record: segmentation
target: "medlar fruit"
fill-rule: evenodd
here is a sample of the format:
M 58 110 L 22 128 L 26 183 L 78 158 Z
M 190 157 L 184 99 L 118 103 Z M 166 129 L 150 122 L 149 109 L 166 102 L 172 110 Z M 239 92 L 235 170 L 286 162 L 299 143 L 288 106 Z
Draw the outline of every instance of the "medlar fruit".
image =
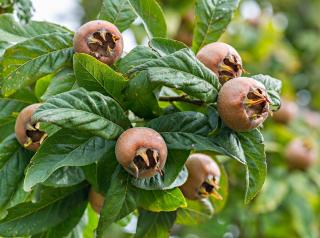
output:
M 296 104 L 296 103 L 282 99 L 281 102 L 281 106 L 279 110 L 273 113 L 273 117 L 272 117 L 275 121 L 280 123 L 287 124 L 291 122 L 297 115 L 298 111 L 298 107 Z
M 288 163 L 288 166 L 292 169 L 299 169 L 304 170 L 310 167 L 315 161 L 318 155 L 316 147 L 313 141 L 308 140 L 306 139 L 296 138 L 287 145 L 285 152 L 285 156 Z
M 31 119 L 33 114 L 41 104 L 37 103 L 38 104 L 33 104 L 28 106 L 21 111 L 16 119 L 15 130 L 16 137 L 20 144 L 24 146 L 27 150 L 37 151 L 41 144 L 47 136 L 48 135 L 44 132 L 39 130 L 41 124 L 37 123 L 32 123 Z
M 320 128 L 320 113 L 315 111 L 308 111 L 310 110 L 303 112 L 303 118 L 306 124 L 311 127 L 316 129 Z
M 265 86 L 261 83 L 253 79 L 244 77 L 240 77 L 229 81 L 224 84 L 221 88 L 218 95 L 218 99 L 217 106 L 219 114 L 223 122 L 229 127 L 234 130 L 238 132 L 242 132 L 249 131 L 257 127 L 263 123 L 268 116 L 269 112 L 269 101 Z
M 111 65 L 119 59 L 122 54 L 123 48 L 123 39 L 121 34 L 117 27 L 108 21 L 96 20 L 95 21 L 91 21 L 81 26 L 75 34 L 73 42 L 74 42 L 74 48 L 75 52 L 80 53 L 84 53 L 89 54 L 93 56 L 102 62 L 106 64 Z
M 187 168 L 189 174 L 186 183 L 181 186 L 180 188 L 185 197 L 191 200 L 197 200 L 209 197 L 210 195 L 220 200 L 222 199 L 221 195 L 217 191 L 219 188 L 219 182 L 221 173 L 219 168 L 215 161 L 209 156 L 205 154 L 197 153 L 193 153 L 195 154 L 190 155 L 185 164 Z
M 91 188 L 89 195 L 89 202 L 94 211 L 96 211 L 99 215 L 101 211 L 105 200 L 104 196 L 99 193 L 95 191 Z
M 115 151 L 116 157 L 119 163 L 131 174 L 137 178 L 145 178 L 154 176 L 158 173 L 162 174 L 162 170 L 165 164 L 167 156 L 167 148 L 166 144 L 164 140 L 159 133 L 152 129 L 143 127 L 138 127 L 129 129 L 122 133 L 118 139 L 116 144 Z
M 214 72 L 219 78 L 220 83 L 223 84 L 227 81 L 234 78 L 240 77 L 244 70 L 242 66 L 242 60 L 240 56 L 236 50 L 231 46 L 225 43 L 219 42 L 215 42 L 204 46 L 205 47 L 201 48 L 196 57 L 206 66 Z

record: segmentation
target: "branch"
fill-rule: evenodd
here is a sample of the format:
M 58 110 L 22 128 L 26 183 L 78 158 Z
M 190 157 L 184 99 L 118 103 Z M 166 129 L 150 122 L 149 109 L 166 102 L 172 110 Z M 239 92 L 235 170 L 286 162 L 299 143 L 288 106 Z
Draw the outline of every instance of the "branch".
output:
M 184 95 L 178 96 L 165 96 L 159 97 L 159 101 L 176 102 L 178 101 L 192 104 L 200 106 L 203 106 L 205 104 L 204 101 L 197 99 L 190 99 L 187 94 L 186 96 L 184 93 Z

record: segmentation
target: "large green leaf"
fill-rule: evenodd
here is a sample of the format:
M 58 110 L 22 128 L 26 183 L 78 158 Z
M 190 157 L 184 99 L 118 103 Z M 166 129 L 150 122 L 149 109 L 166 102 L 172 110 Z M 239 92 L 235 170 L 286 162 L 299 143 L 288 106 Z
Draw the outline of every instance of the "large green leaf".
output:
M 82 134 L 74 130 L 60 130 L 52 136 L 45 140 L 41 147 L 32 160 L 27 170 L 24 185 L 25 190 L 29 190 L 36 184 L 46 181 L 53 172 L 60 168 L 67 166 L 84 166 L 95 162 L 106 156 L 110 149 L 113 149 L 114 143 L 95 136 Z
M 263 136 L 258 129 L 256 129 L 249 132 L 242 133 L 238 133 L 239 140 L 243 149 L 245 155 L 246 163 L 246 171 L 247 169 L 246 176 L 246 191 L 245 202 L 247 203 L 254 198 L 261 189 L 264 183 L 267 174 L 267 170 L 266 157 L 264 147 L 264 140 Z
M 150 81 L 157 86 L 165 86 L 181 90 L 192 96 L 200 99 L 206 102 L 215 102 L 220 85 L 216 76 L 197 59 L 190 49 L 182 49 L 172 54 L 145 63 L 130 70 L 129 73 L 133 73 L 139 71 L 148 70 L 149 78 Z
M 36 234 L 44 231 L 57 225 L 63 221 L 73 213 L 74 209 L 77 209 L 82 206 L 87 197 L 87 193 L 81 189 L 83 185 L 74 187 L 61 189 L 43 189 L 40 196 L 40 201 L 35 203 L 31 202 L 23 203 L 9 209 L 8 214 L 4 219 L 0 221 L 0 235 L 5 236 L 26 236 Z
M 150 38 L 155 37 L 166 37 L 167 32 L 167 28 L 166 23 L 163 12 L 160 6 L 157 2 L 156 0 L 147 0 L 149 1 L 141 0 L 129 0 L 136 13 L 142 20 L 146 30 Z
M 282 82 L 279 80 L 267 75 L 260 74 L 258 75 L 250 76 L 254 79 L 264 84 L 267 90 L 269 98 L 271 101 L 271 110 L 275 111 L 279 109 L 281 104 L 280 93 L 281 95 Z
M 97 230 L 97 238 L 102 238 L 106 236 L 107 232 L 107 228 L 114 222 L 124 217 L 136 209 L 136 203 L 131 190 L 130 185 L 130 175 L 123 170 L 119 165 L 113 175 L 111 183 L 105 197 L 105 201 L 108 201 L 104 205 L 102 209 L 100 214 L 100 218 Z
M 125 92 L 125 107 L 129 109 L 134 112 L 138 116 L 144 118 L 153 118 L 161 113 L 161 108 L 160 108 L 156 97 L 153 91 L 157 88 L 150 82 L 148 73 L 145 70 L 137 75 L 129 81 L 128 87 Z
M 156 190 L 150 191 L 142 190 L 138 190 L 137 193 L 137 197 L 139 207 L 149 211 L 158 212 L 165 211 L 169 212 L 170 211 L 174 211 L 180 208 L 186 207 L 187 205 L 186 201 L 182 193 L 178 188 L 174 188 L 174 189 L 162 191 Z
M 24 171 L 32 156 L 32 153 L 29 152 L 22 148 L 15 138 L 15 135 L 11 135 L 4 140 L 0 145 L 0 189 L 1 193 L 0 200 L 0 213 L 7 208 L 10 201 L 14 196 L 14 195 L 18 189 L 20 184 L 23 179 L 24 175 Z
M 74 57 L 74 68 L 77 82 L 80 87 L 83 87 L 89 91 L 97 91 L 108 96 L 112 97 L 116 100 L 121 102 L 123 95 L 123 91 L 127 85 L 127 80 L 120 73 L 116 72 L 111 68 L 107 65 L 102 63 L 93 57 L 89 55 L 85 54 L 76 54 Z
M 28 105 L 28 103 L 18 100 L 12 99 L 0 98 L 0 109 L 1 107 L 0 116 L 0 127 L 10 123 L 15 122 L 15 120 L 18 114 L 22 109 Z
M 33 115 L 33 120 L 36 121 L 46 122 L 54 124 L 64 128 L 69 128 L 77 130 L 89 132 L 94 135 L 100 136 L 106 139 L 115 139 L 126 129 L 130 126 L 130 122 L 117 102 L 112 99 L 97 92 L 89 92 L 81 88 L 75 90 L 63 93 L 55 96 L 51 98 L 41 106 L 37 110 Z
M 187 207 L 178 209 L 177 216 L 177 221 L 175 221 L 179 224 L 188 225 L 195 225 L 203 223 L 209 220 L 212 216 L 214 212 L 214 210 L 212 206 L 208 200 L 206 199 L 205 199 L 197 201 L 187 200 Z
M 153 50 L 157 51 L 158 54 L 160 54 L 160 56 L 163 56 L 171 54 L 184 48 L 188 48 L 188 46 L 183 43 L 178 41 L 165 38 L 155 37 L 150 40 L 149 45 Z
M 128 0 L 103 0 L 102 5 L 101 11 L 100 12 L 99 19 L 106 20 L 116 25 L 120 31 L 122 31 L 126 30 L 137 17 L 133 9 Z
M 152 212 L 143 210 L 139 210 L 139 215 L 136 233 L 134 237 L 137 238 L 155 238 L 153 237 L 162 238 L 168 238 L 170 234 L 171 227 L 172 227 L 175 221 L 176 217 L 176 212 Z
M 73 51 L 72 44 L 72 34 L 68 33 L 51 33 L 44 35 L 40 35 L 17 44 L 7 49 L 4 54 L 2 63 L 3 65 L 3 76 L 2 93 L 6 96 L 10 96 L 17 90 L 33 83 L 38 79 L 48 74 L 50 74 L 58 70 L 67 64 L 71 63 Z
M 155 59 L 159 58 L 159 54 L 156 53 L 156 52 L 149 48 L 144 46 L 137 46 L 132 50 L 125 56 L 119 60 L 116 64 L 117 70 L 124 74 L 125 74 L 130 70 L 135 67 L 136 67 L 153 59 Z
M 10 14 L 4 14 L 0 16 L 0 41 L 13 42 L 20 42 L 28 39 L 34 37 L 50 33 L 66 33 L 71 32 L 65 28 L 52 23 L 44 22 L 30 21 L 28 24 L 24 25 L 15 20 L 14 16 Z
M 55 75 L 53 77 L 48 87 L 43 95 L 42 94 L 41 100 L 45 101 L 51 97 L 56 95 L 70 90 L 74 88 L 76 84 L 75 76 L 73 72 L 73 70 L 67 68 L 62 70 Z
M 196 52 L 205 45 L 212 42 L 217 41 L 225 30 L 227 26 L 231 20 L 233 13 L 238 6 L 239 0 L 196 0 L 196 6 L 195 10 L 196 14 L 196 22 L 194 30 L 194 36 L 192 48 Z

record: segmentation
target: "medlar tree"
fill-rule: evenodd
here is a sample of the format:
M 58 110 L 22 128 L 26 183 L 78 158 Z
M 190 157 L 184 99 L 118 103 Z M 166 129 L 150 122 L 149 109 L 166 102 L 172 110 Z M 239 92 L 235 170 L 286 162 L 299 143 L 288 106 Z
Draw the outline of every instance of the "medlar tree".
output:
M 63 237 L 75 231 L 75 227 L 85 230 L 87 217 L 86 209 L 89 199 L 94 210 L 100 213 L 96 233 L 96 237 L 105 237 L 110 225 L 134 216 L 139 217 L 135 237 L 168 237 L 173 224 L 197 224 L 204 221 L 223 208 L 228 195 L 228 177 L 223 165 L 216 155 L 230 157 L 246 170 L 246 180 L 245 202 L 250 202 L 261 189 L 266 175 L 266 165 L 263 138 L 259 128 L 269 113 L 278 109 L 280 105 L 279 92 L 282 84 L 278 80 L 266 75 L 260 75 L 238 78 L 244 72 L 241 59 L 232 47 L 221 43 L 214 43 L 216 49 L 206 51 L 206 59 L 202 62 L 201 49 L 217 41 L 227 26 L 238 4 L 235 0 L 214 1 L 198 0 L 195 6 L 195 26 L 192 50 L 180 42 L 167 38 L 167 27 L 161 7 L 155 0 L 105 0 L 97 21 L 86 23 L 75 33 L 63 27 L 51 23 L 31 21 L 28 25 L 21 25 L 9 14 L 0 15 L 1 41 L 6 42 L 1 52 L 1 108 L 0 121 L 1 139 L 0 150 L 1 208 L 0 232 L 1 236 Z M 120 33 L 129 28 L 133 21 L 139 16 L 149 37 L 148 47 L 139 45 L 125 55 L 121 55 L 125 43 Z M 215 68 L 207 68 L 210 60 L 214 60 Z

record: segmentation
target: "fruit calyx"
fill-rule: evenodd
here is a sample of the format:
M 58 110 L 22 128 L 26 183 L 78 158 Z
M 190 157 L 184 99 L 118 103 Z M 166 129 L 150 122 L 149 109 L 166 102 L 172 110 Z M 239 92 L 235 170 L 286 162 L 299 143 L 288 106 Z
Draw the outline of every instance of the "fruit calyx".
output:
M 251 88 L 245 98 L 244 101 L 245 110 L 250 120 L 256 120 L 256 119 L 261 117 L 264 113 L 270 113 L 269 106 L 270 101 L 267 95 L 259 88 Z
M 239 61 L 235 55 L 228 53 L 228 54 L 222 61 L 219 65 L 218 68 L 219 81 L 221 82 L 225 82 L 231 79 L 235 78 L 240 77 L 242 73 L 247 72 L 243 69 L 241 61 Z
M 117 36 L 107 31 L 107 30 L 102 29 L 92 33 L 87 39 L 87 44 L 89 48 L 91 51 L 91 55 L 92 55 L 98 59 L 102 57 L 109 57 L 113 55 L 114 54 L 114 50 L 116 46 L 117 41 L 121 38 Z
M 27 123 L 26 125 L 26 129 L 25 134 L 26 132 L 27 139 L 23 146 L 26 148 L 33 144 L 38 143 L 41 145 L 43 141 L 47 138 L 47 134 L 44 132 L 40 130 L 40 123 L 30 124 L 32 123 Z
M 206 179 L 202 184 L 198 191 L 198 193 L 199 197 L 204 198 L 208 198 L 206 197 L 212 196 L 216 199 L 219 200 L 223 200 L 223 198 L 218 192 L 219 188 L 220 188 L 218 184 L 217 179 L 215 176 L 209 175 Z
M 161 169 L 160 168 L 160 154 L 158 150 L 150 148 L 139 148 L 136 152 L 134 159 L 133 159 L 128 168 L 131 174 L 138 178 L 140 174 L 147 170 L 153 169 L 155 170 L 162 175 L 163 173 Z

